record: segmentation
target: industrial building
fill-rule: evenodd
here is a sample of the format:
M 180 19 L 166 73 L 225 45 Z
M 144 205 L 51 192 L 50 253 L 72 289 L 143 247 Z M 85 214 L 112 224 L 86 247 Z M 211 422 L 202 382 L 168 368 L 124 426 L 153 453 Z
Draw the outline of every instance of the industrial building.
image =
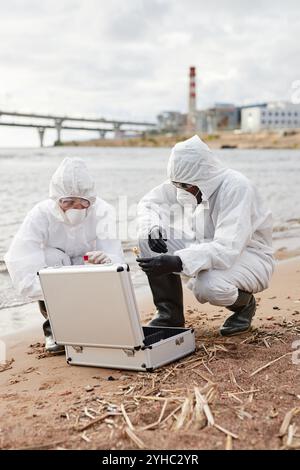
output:
M 197 131 L 211 134 L 212 133 L 220 131 L 233 130 L 239 128 L 239 110 L 234 104 L 218 103 L 215 106 L 206 110 L 202 110 L 197 112 Z
M 197 110 L 197 104 L 196 67 L 190 67 L 189 72 L 188 99 L 188 112 L 186 113 L 171 111 L 161 113 L 158 117 L 158 127 L 160 132 L 165 132 L 175 134 L 191 134 L 197 132 L 211 134 L 223 131 L 231 131 L 239 129 L 243 132 L 249 132 L 272 131 L 290 129 L 300 129 L 300 104 L 295 104 L 288 102 L 280 102 L 262 103 L 249 105 L 239 106 L 229 103 L 216 103 L 214 107 L 202 110 Z
M 272 131 L 290 129 L 300 129 L 300 104 L 295 104 L 288 102 L 273 102 L 260 107 L 244 107 L 241 112 L 241 130 L 244 132 L 249 132 Z
M 158 124 L 158 128 L 159 132 L 162 132 L 174 134 L 180 134 L 184 133 L 186 127 L 187 119 L 187 115 L 179 112 L 173 111 L 165 111 L 157 116 Z

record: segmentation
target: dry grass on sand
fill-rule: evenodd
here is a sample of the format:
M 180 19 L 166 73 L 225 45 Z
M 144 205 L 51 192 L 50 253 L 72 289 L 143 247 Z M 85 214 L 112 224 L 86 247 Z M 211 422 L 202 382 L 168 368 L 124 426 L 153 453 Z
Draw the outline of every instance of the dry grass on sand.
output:
M 300 369 L 291 363 L 291 342 L 300 335 L 300 322 L 286 322 L 271 331 L 262 329 L 238 338 L 222 339 L 214 334 L 205 336 L 197 329 L 197 350 L 196 354 L 151 374 L 120 372 L 115 371 L 105 377 L 93 375 L 88 385 L 70 389 L 59 392 L 52 390 L 51 382 L 39 386 L 39 393 L 31 407 L 26 406 L 29 398 L 19 393 L 1 394 L 2 407 L 5 402 L 6 410 L 2 409 L 0 441 L 2 448 L 50 448 L 168 449 L 189 449 L 300 448 Z M 37 344 L 28 350 L 41 360 L 54 360 L 43 353 L 41 345 Z M 38 374 L 38 368 L 24 371 L 26 375 Z M 64 358 L 56 358 L 60 363 Z
M 9 360 L 0 370 L 0 448 L 5 449 L 248 449 L 300 449 L 300 364 L 292 363 L 292 358 L 300 360 L 300 344 L 297 351 L 293 349 L 293 342 L 300 339 L 300 272 L 298 262 L 292 261 L 279 267 L 270 289 L 262 294 L 252 331 L 242 336 L 225 339 L 218 336 L 218 328 L 228 314 L 224 309 L 192 303 L 192 298 L 186 299 L 188 325 L 195 327 L 197 343 L 196 353 L 150 374 L 83 367 L 67 366 L 63 356 L 48 357 L 40 343 L 30 344 L 32 334 L 9 349 Z M 151 314 L 147 306 L 145 318 Z

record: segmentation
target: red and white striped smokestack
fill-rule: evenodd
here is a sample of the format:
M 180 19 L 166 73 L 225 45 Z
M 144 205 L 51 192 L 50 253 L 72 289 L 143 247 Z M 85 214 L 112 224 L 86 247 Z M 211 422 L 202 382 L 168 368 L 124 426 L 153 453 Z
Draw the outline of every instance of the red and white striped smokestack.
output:
M 196 68 L 194 67 L 190 67 L 189 82 L 189 108 L 188 112 L 190 115 L 194 115 L 196 110 Z
M 187 133 L 192 133 L 196 131 L 197 130 L 196 117 L 196 68 L 194 67 L 190 67 L 189 78 L 189 105 L 187 117 L 187 122 L 186 129 Z

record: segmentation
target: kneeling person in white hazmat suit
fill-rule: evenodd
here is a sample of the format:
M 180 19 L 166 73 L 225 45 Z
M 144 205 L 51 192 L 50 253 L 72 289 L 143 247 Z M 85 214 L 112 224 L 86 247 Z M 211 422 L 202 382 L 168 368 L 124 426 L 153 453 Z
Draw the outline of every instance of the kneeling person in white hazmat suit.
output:
M 264 207 L 257 190 L 247 178 L 238 172 L 224 167 L 208 147 L 197 135 L 185 141 L 177 144 L 172 151 L 168 166 L 168 174 L 169 180 L 149 192 L 139 203 L 139 220 L 141 257 L 137 260 L 147 276 L 157 310 L 157 316 L 150 322 L 151 326 L 184 327 L 183 299 L 180 272 L 191 278 L 188 285 L 199 302 L 225 307 L 234 312 L 225 322 L 220 331 L 223 336 L 235 335 L 249 330 L 256 308 L 256 303 L 253 294 L 262 291 L 268 287 L 274 268 L 274 262 L 272 246 L 272 215 Z M 177 202 L 189 208 L 188 235 L 183 232 L 179 234 L 174 225 L 170 228 L 170 210 Z
M 43 325 L 46 350 L 56 354 L 64 351 L 64 347 L 55 344 L 47 314 L 40 283 L 37 273 L 40 269 L 48 266 L 84 264 L 83 256 L 88 256 L 89 263 L 100 264 L 110 262 L 124 262 L 123 252 L 120 241 L 115 237 L 116 221 L 113 207 L 98 197 L 95 192 L 95 185 L 83 160 L 66 158 L 59 166 L 51 179 L 49 199 L 38 203 L 27 215 L 19 230 L 15 236 L 7 253 L 4 258 L 14 286 L 20 294 L 31 300 L 38 300 L 41 312 L 46 320 Z M 63 295 L 63 287 L 60 295 Z

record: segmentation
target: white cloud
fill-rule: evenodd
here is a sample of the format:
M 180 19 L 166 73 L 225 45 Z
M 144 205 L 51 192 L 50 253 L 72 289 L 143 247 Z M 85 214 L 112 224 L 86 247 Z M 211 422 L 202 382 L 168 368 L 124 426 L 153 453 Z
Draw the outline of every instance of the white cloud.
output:
M 168 0 L 63 0 L 25 0 L 0 0 L 0 84 L 0 108 L 55 113 L 153 120 L 158 112 L 165 109 L 185 110 L 187 105 L 187 73 L 189 65 L 196 65 L 198 74 L 198 107 L 204 107 L 220 101 L 243 103 L 285 98 L 289 98 L 293 81 L 299 79 L 299 54 L 298 39 L 300 27 L 300 6 L 298 1 L 287 0 L 284 4 L 280 1 L 256 0 L 247 3 L 236 0 L 188 0 L 184 1 Z M 11 133 L 0 127 L 0 145 L 11 142 Z M 17 129 L 14 135 L 21 135 Z M 33 144 L 37 141 L 34 134 Z

